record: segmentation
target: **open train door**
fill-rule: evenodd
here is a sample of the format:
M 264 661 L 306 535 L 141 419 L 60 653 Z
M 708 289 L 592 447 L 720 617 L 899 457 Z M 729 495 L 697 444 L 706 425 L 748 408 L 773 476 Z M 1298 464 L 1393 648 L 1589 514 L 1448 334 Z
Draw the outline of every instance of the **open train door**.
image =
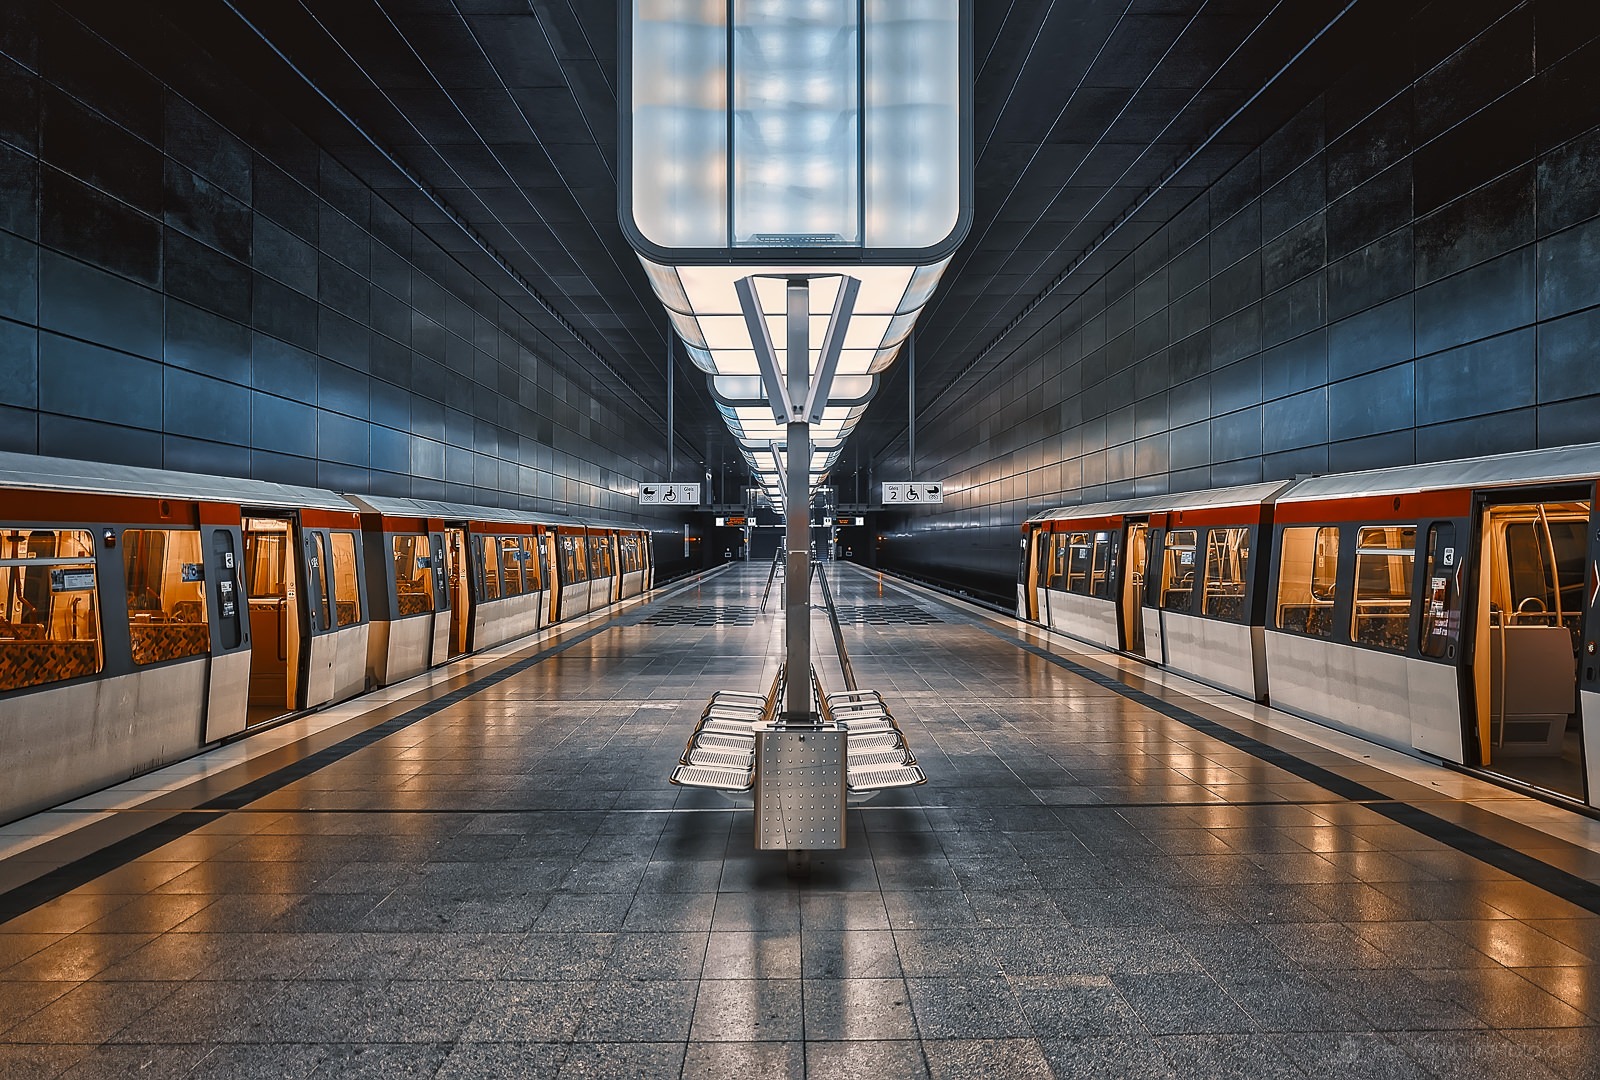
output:
M 1144 603 L 1144 576 L 1147 557 L 1149 526 L 1146 520 L 1130 520 L 1125 523 L 1125 532 L 1121 547 L 1123 552 L 1119 610 L 1122 635 L 1122 646 L 1125 651 L 1141 657 L 1145 655 L 1143 607 Z
M 1477 570 L 1469 575 L 1474 584 L 1469 684 L 1474 694 L 1479 765 L 1509 779 L 1577 801 L 1588 801 L 1594 763 L 1586 760 L 1585 743 L 1593 747 L 1600 733 L 1581 705 L 1580 682 L 1596 659 L 1586 651 L 1596 627 L 1588 615 L 1594 604 L 1593 572 L 1595 539 L 1593 486 L 1497 490 L 1478 494 Z
M 459 526 L 448 527 L 444 529 L 446 563 L 448 572 L 449 612 L 449 632 L 448 657 L 452 658 L 469 652 L 472 611 L 470 580 L 471 576 L 465 529 Z
M 1585 612 L 1581 647 L 1578 655 L 1581 715 L 1584 745 L 1587 749 L 1586 761 L 1587 800 L 1590 805 L 1600 807 L 1600 497 L 1593 501 L 1588 528 L 1588 548 L 1585 583 Z
M 248 616 L 251 651 L 247 716 L 247 725 L 260 724 L 303 708 L 309 637 L 304 631 L 307 609 L 298 550 L 300 541 L 297 515 L 293 512 L 243 510 L 243 586 Z
M 1024 525 L 1021 540 L 1021 561 L 1019 567 L 1018 603 L 1017 612 L 1019 617 L 1035 622 L 1039 622 L 1038 589 L 1038 560 L 1034 554 L 1044 527 Z

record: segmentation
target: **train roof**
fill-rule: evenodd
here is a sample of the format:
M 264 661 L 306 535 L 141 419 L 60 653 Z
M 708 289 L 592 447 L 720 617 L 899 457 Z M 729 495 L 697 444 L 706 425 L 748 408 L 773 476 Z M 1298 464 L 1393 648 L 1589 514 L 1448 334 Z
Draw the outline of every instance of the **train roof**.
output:
M 311 509 L 350 512 L 353 507 L 333 491 L 265 481 L 15 453 L 0 453 L 0 488 L 158 498 L 241 504 L 248 507 Z
M 643 530 L 645 526 L 620 521 L 573 517 L 555 512 L 535 512 L 432 500 L 371 495 L 349 495 L 347 500 L 361 510 L 387 516 L 559 526 L 575 526 L 636 531 Z
M 1132 514 L 1195 510 L 1216 507 L 1258 505 L 1269 500 L 1286 486 L 1283 481 L 1213 489 L 1172 493 L 1058 508 L 1043 512 L 1028 519 L 1029 523 L 1087 518 L 1099 518 Z
M 1537 450 L 1309 478 L 1299 481 L 1277 501 L 1281 504 L 1369 496 L 1401 495 L 1415 492 L 1594 480 L 1600 476 L 1600 442 Z

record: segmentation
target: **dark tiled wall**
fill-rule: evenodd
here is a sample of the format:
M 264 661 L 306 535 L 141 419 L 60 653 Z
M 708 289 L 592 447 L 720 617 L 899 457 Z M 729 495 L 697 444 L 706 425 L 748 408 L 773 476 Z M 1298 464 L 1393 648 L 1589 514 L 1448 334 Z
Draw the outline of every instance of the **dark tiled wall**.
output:
M 94 29 L 48 3 L 0 2 L 0 449 L 248 477 L 366 492 L 544 509 L 632 514 L 629 482 L 664 474 L 661 425 L 640 415 L 638 400 L 608 392 L 518 313 L 267 105 L 198 52 L 185 56 L 185 87 L 210 86 L 213 96 L 195 101 L 132 60 Z M 212 115 L 249 116 L 249 133 L 231 130 Z
M 1012 597 L 1019 522 L 1051 506 L 1600 440 L 1600 39 L 1600 4 L 1434 3 L 1336 81 L 1229 173 L 1023 342 L 985 379 L 982 397 L 946 398 L 923 420 L 917 474 L 956 487 L 943 512 L 891 526 L 883 560 L 924 576 Z

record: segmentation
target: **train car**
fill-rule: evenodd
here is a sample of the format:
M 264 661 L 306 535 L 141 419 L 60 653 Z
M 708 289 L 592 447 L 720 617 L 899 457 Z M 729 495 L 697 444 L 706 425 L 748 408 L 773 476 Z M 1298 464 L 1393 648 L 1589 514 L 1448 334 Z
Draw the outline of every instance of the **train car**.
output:
M 1584 445 L 1303 480 L 1278 501 L 1273 574 L 1275 588 L 1266 632 L 1273 705 L 1384 743 L 1466 765 L 1565 799 L 1600 805 L 1600 687 L 1596 640 L 1600 633 L 1600 520 L 1595 511 L 1600 445 Z
M 1235 693 L 1264 701 L 1268 692 L 1262 625 L 1266 576 L 1260 560 L 1251 557 L 1271 523 L 1273 500 L 1286 485 L 1276 483 L 1158 496 L 1064 508 L 1036 516 L 1024 525 L 1022 572 L 1019 576 L 1019 616 L 1109 649 L 1123 651 Z
M 641 529 L 627 529 L 617 531 L 617 550 L 619 599 L 628 599 L 642 594 L 653 587 L 653 567 L 649 534 Z
M 638 527 L 436 501 L 374 496 L 349 497 L 361 509 L 374 612 L 367 671 L 374 685 L 385 685 L 467 653 L 491 648 L 644 591 L 649 577 L 648 534 Z
M 0 454 L 0 739 L 8 766 L 0 776 L 0 820 L 9 820 L 192 754 L 201 746 L 276 717 L 350 697 L 363 689 L 367 633 L 356 512 L 333 493 L 285 485 L 14 454 Z
M 1017 614 L 1085 640 L 1141 656 L 1170 669 L 1383 744 L 1475 769 L 1547 797 L 1600 807 L 1600 514 L 1596 510 L 1600 443 L 1172 496 L 1068 508 L 1037 516 L 1025 525 Z

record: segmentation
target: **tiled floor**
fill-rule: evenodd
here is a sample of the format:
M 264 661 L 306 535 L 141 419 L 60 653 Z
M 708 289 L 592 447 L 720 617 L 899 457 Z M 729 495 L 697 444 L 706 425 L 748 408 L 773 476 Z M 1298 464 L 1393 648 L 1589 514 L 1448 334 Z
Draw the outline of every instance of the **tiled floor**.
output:
M 852 812 L 847 851 L 818 855 L 809 883 L 788 880 L 782 856 L 752 851 L 750 816 L 714 794 L 678 791 L 664 781 L 706 696 L 725 685 L 758 688 L 775 668 L 776 615 L 752 617 L 766 573 L 752 566 L 624 614 L 446 672 L 319 729 L 101 799 L 60 829 L 29 822 L 0 874 L 0 1077 L 874 1077 L 1586 1077 L 1600 1073 L 1600 855 L 1583 845 L 1590 822 L 1520 812 L 1453 773 L 1270 723 L 1247 706 L 842 567 L 832 573 L 858 680 L 885 692 L 931 782 Z

